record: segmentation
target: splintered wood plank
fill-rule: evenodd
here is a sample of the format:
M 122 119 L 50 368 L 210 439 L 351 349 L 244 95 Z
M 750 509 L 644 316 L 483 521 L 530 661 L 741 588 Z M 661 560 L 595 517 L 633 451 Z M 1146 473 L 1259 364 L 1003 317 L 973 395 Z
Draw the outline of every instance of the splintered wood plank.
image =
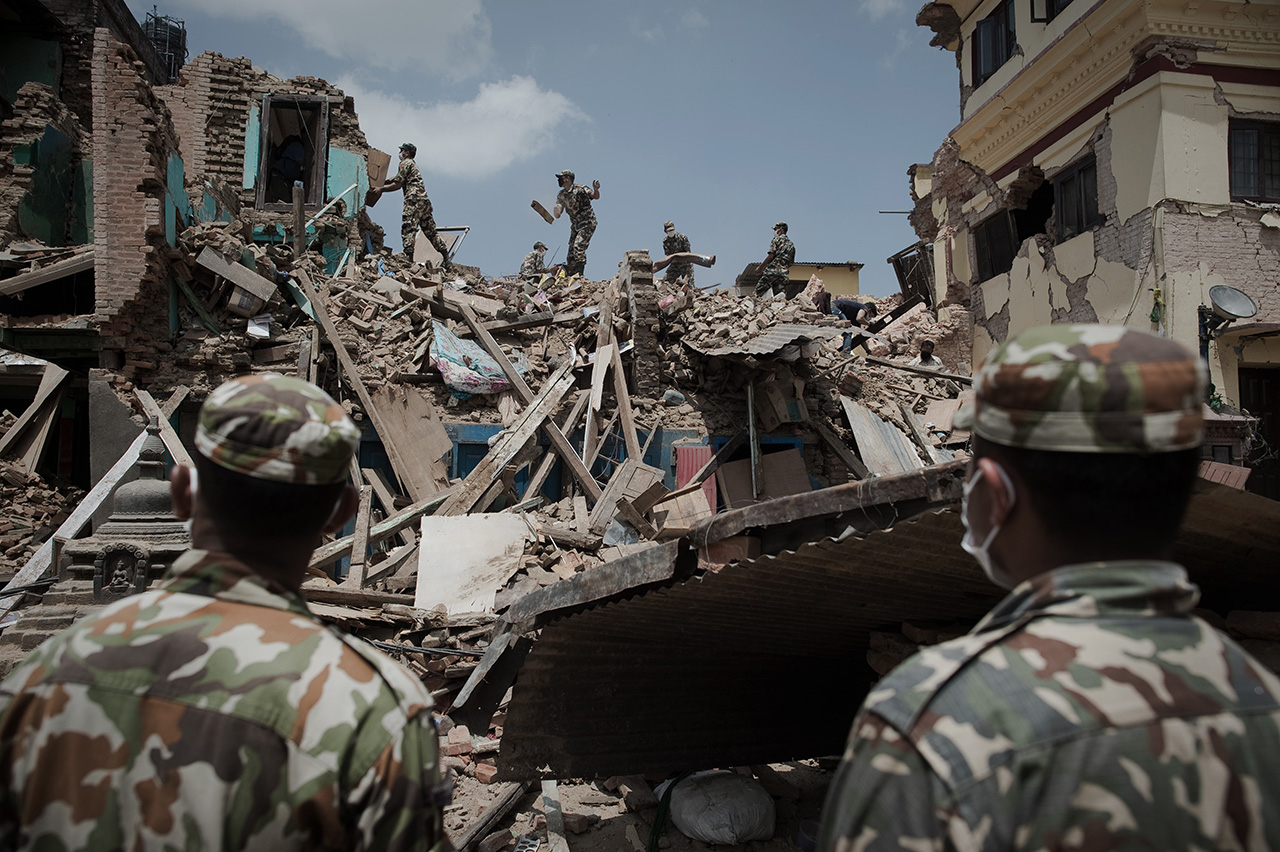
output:
M 898 406 L 903 418 L 915 441 L 924 452 L 930 463 L 939 463 L 945 460 L 938 450 L 928 438 L 923 424 L 915 413 L 905 403 L 899 402 Z
M 212 272 L 225 278 L 264 301 L 269 301 L 277 289 L 275 283 L 238 263 L 229 263 L 223 256 L 210 246 L 206 246 L 197 258 L 196 263 Z
M 369 532 L 367 543 L 373 545 L 397 533 L 407 525 L 416 523 L 420 517 L 438 508 L 454 492 L 452 488 L 427 498 L 372 526 Z M 318 569 L 351 554 L 355 536 L 351 535 L 323 545 L 312 553 L 308 567 Z
M 876 414 L 856 401 L 841 395 L 841 401 L 850 424 L 862 460 L 873 473 L 882 476 L 906 472 L 924 466 L 910 443 L 909 439 L 892 424 L 884 421 Z
M 606 375 L 612 364 L 612 355 L 614 348 L 610 342 L 596 349 L 591 376 L 590 399 L 587 411 L 583 445 L 583 458 L 591 457 L 597 450 L 601 435 L 599 419 L 603 402 L 603 392 Z
M 387 518 L 395 514 L 395 496 L 393 488 L 382 470 L 377 469 L 361 468 L 360 473 L 362 478 L 374 489 L 374 493 L 382 507 Z M 403 544 L 412 544 L 416 542 L 416 535 L 411 526 L 403 529 L 398 534 Z
M 509 460 L 515 456 L 543 425 L 573 383 L 571 364 L 566 363 L 548 381 L 541 395 L 526 407 L 521 420 L 510 429 L 504 431 L 486 455 L 457 488 L 436 514 L 442 515 L 455 515 L 468 513 L 489 488 Z
M 663 471 L 644 464 L 638 460 L 629 458 L 624 461 L 611 478 L 601 498 L 594 507 L 591 517 L 590 531 L 601 535 L 614 516 L 618 499 L 634 500 L 655 483 L 663 481 L 664 476 Z
M 614 346 L 612 354 L 614 386 L 621 426 L 626 447 L 628 457 L 642 460 L 642 451 L 638 438 L 634 415 L 626 382 L 626 375 L 623 369 L 620 352 L 618 348 Z
M 359 488 L 359 500 L 355 523 L 351 556 L 348 575 L 343 585 L 361 589 L 366 583 L 367 554 L 371 507 L 373 492 L 372 486 L 364 485 Z
M 558 454 L 554 453 L 546 453 L 541 460 L 524 493 L 526 497 L 533 497 L 541 491 L 555 464 Z M 571 411 L 559 428 L 566 437 L 575 430 L 588 401 L 588 391 L 580 391 Z
M 45 365 L 40 383 L 34 399 L 0 440 L 0 456 L 6 455 L 10 449 L 19 445 L 18 439 L 34 420 L 40 416 L 42 407 L 48 407 L 47 405 L 59 392 L 70 373 L 57 365 L 50 363 Z
M 405 455 L 405 469 L 396 471 L 402 479 L 410 479 L 419 495 L 427 496 L 448 486 L 448 466 L 443 460 L 452 449 L 452 442 L 432 403 L 416 389 L 387 384 L 371 393 L 371 399 L 384 428 L 394 431 L 394 441 L 398 447 L 413 447 L 413 452 Z

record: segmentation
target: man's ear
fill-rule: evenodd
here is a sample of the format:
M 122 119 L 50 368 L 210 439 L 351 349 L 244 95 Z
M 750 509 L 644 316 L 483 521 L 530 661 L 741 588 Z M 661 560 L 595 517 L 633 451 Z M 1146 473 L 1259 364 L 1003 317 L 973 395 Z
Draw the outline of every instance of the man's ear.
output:
M 172 469 L 170 475 L 170 491 L 173 514 L 180 520 L 186 520 L 191 517 L 194 500 L 194 494 L 192 489 L 193 475 L 194 471 L 186 465 L 175 465 Z
M 1013 507 L 1014 498 L 1001 465 L 989 457 L 984 457 L 976 460 L 983 476 L 983 484 L 987 487 L 990 498 L 991 515 L 989 520 L 992 526 L 1003 525 L 1007 519 Z
M 347 521 L 353 517 L 358 507 L 359 499 L 359 492 L 352 485 L 345 485 L 323 530 L 324 533 L 335 533 L 343 527 Z

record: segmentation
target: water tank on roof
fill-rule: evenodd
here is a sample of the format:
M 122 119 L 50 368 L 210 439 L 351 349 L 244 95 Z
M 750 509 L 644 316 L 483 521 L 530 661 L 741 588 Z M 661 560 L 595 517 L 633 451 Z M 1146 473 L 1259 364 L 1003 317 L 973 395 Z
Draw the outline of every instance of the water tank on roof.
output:
M 185 22 L 166 16 L 159 16 L 157 7 L 153 7 L 153 11 L 147 14 L 143 27 L 144 33 L 153 46 L 167 75 L 167 79 L 162 83 L 170 83 L 177 79 L 179 70 L 186 64 L 187 54 Z

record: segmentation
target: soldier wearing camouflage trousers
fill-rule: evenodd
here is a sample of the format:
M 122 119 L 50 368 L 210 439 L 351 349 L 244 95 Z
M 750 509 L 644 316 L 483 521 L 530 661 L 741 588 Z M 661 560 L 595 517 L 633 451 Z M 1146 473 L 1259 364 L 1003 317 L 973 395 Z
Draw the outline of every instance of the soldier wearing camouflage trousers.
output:
M 1165 338 L 1121 326 L 1063 325 L 1028 330 L 994 351 L 975 377 L 975 404 L 957 415 L 954 426 L 974 431 L 974 457 L 964 489 L 962 546 L 1008 596 L 965 637 L 923 649 L 880 681 L 865 701 L 825 804 L 818 850 L 838 850 L 1280 850 L 1280 679 L 1231 640 L 1191 612 L 1200 595 L 1182 566 L 1168 560 L 1198 469 L 1205 381 L 1204 363 L 1183 347 Z
M 417 231 L 421 230 L 443 258 L 442 269 L 449 270 L 451 266 L 448 247 L 438 233 L 431 202 L 427 194 L 421 173 L 413 159 L 416 155 L 416 146 L 411 143 L 403 143 L 399 150 L 400 162 L 396 176 L 373 191 L 378 195 L 403 189 L 404 201 L 401 230 L 403 250 L 408 257 L 413 257 Z
M 573 183 L 575 173 L 565 169 L 555 175 L 560 188 L 553 210 L 554 217 L 558 219 L 562 213 L 568 212 L 571 225 L 569 245 L 566 261 L 566 272 L 570 274 L 585 274 L 586 253 L 597 224 L 591 201 L 600 199 L 600 181 L 594 180 L 591 188 Z
M 313 385 L 292 377 L 264 374 L 233 379 L 210 394 L 198 416 L 195 468 L 175 467 L 171 484 L 175 515 L 192 520 L 192 546 L 156 588 L 125 598 L 78 622 L 34 651 L 0 686 L 0 849 L 103 850 L 107 849 L 436 850 L 447 848 L 441 815 L 449 790 L 439 779 L 431 696 L 416 677 L 376 649 L 318 620 L 299 594 L 312 552 L 325 532 L 339 530 L 356 505 L 355 490 L 344 482 L 361 433 L 337 403 Z

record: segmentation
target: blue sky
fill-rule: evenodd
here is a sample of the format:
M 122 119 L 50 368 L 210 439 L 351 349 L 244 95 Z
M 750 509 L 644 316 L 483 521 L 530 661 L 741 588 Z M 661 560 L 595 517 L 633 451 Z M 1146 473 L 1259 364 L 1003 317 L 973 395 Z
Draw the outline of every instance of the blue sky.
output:
M 906 168 L 927 161 L 959 117 L 955 56 L 927 45 L 932 33 L 913 24 L 921 0 L 780 3 L 757 0 L 540 0 L 168 0 L 158 13 L 185 20 L 192 57 L 205 49 L 246 58 L 280 77 L 320 76 L 352 95 L 369 142 L 393 155 L 401 141 L 414 141 L 438 224 L 472 226 L 456 258 L 491 275 L 513 273 L 534 241 L 542 238 L 563 261 L 568 233 L 567 216 L 548 226 L 528 206 L 535 197 L 550 207 L 556 192 L 554 172 L 572 168 L 581 184 L 600 179 L 599 224 L 588 255 L 587 275 L 610 278 L 626 250 L 646 249 L 660 256 L 663 220 L 672 219 L 698 252 L 718 255 L 716 268 L 698 272 L 699 285 L 726 282 L 766 254 L 774 221 L 787 220 L 799 261 L 862 262 L 862 291 L 884 296 L 898 289 L 886 257 L 916 241 L 905 217 L 876 212 L 909 208 Z M 393 194 L 370 212 L 399 245 L 400 197 Z M 152 4 L 129 0 L 140 20 Z

